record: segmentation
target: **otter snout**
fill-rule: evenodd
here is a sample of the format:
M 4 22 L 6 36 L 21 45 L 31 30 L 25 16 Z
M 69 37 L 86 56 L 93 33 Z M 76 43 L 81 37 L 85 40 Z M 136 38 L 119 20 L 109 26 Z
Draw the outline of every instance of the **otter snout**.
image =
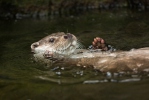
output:
M 39 42 L 34 42 L 36 43 L 31 44 L 31 52 L 34 52 L 35 48 L 37 48 L 39 46 Z

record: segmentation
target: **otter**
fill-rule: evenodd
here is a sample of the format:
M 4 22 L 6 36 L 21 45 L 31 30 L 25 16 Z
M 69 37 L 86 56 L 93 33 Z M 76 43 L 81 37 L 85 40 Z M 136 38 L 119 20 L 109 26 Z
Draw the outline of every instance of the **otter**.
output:
M 59 33 L 54 33 L 45 37 L 37 42 L 36 42 L 31 45 L 31 49 L 34 54 L 34 57 L 36 61 L 38 61 L 46 63 L 50 65 L 52 61 L 56 62 L 60 60 L 68 64 L 75 64 L 78 66 L 82 66 L 86 67 L 89 66 L 93 66 L 94 68 L 99 70 L 103 72 L 112 71 L 116 72 L 125 71 L 130 71 L 134 72 L 143 71 L 149 71 L 149 62 L 148 64 L 149 58 L 149 47 L 142 48 L 138 49 L 133 49 L 129 51 L 112 51 L 108 49 L 108 47 L 103 39 L 98 37 L 95 38 L 92 43 L 92 49 L 88 50 L 89 49 L 84 49 L 83 50 L 82 45 L 79 41 L 76 36 L 70 33 L 58 32 Z

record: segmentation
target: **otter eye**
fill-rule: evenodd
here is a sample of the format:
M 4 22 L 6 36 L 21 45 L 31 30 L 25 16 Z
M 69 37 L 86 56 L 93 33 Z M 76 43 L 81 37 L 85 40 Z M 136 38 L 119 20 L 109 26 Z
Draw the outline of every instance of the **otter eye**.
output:
M 68 39 L 68 35 L 67 37 L 65 34 L 64 39 Z
M 49 42 L 52 42 L 50 43 L 54 42 L 55 39 L 54 38 L 50 38 Z

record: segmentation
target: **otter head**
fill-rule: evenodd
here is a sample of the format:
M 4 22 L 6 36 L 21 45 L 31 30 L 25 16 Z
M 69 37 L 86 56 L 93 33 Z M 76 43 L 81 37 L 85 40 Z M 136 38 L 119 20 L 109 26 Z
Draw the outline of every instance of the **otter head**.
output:
M 39 41 L 32 44 L 31 47 L 32 52 L 36 54 L 39 53 L 45 53 L 47 51 L 56 53 L 60 54 L 64 54 L 64 55 L 73 53 L 78 46 L 77 39 L 73 34 L 67 33 L 66 34 L 63 32 L 57 32 L 59 33 L 54 33 L 40 40 Z

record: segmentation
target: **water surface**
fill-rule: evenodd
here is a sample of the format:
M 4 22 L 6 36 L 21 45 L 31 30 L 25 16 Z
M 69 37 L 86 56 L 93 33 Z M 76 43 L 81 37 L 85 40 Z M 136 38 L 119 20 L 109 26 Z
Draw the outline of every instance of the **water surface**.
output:
M 148 13 L 142 12 L 133 12 L 125 10 L 119 11 L 108 11 L 96 12 L 84 13 L 83 15 L 57 18 L 59 17 L 40 19 L 33 19 L 11 20 L 6 20 L 0 21 L 0 43 L 1 47 L 0 52 L 0 99 L 5 100 L 55 100 L 59 99 L 64 100 L 115 100 L 149 100 L 148 92 L 149 93 L 148 87 L 149 89 L 149 75 L 148 71 L 144 72 L 135 73 L 131 74 L 130 72 L 110 73 L 111 72 L 102 73 L 97 70 L 90 67 L 89 68 L 77 67 L 75 65 L 69 66 L 62 64 L 61 66 L 53 65 L 52 67 L 48 67 L 45 65 L 34 62 L 30 50 L 30 46 L 33 42 L 37 41 L 45 36 L 54 32 L 60 32 L 58 31 L 69 32 L 75 34 L 84 45 L 86 47 L 90 45 L 94 37 L 99 36 L 105 39 L 109 43 L 119 49 L 125 50 L 129 50 L 132 48 L 137 48 L 149 46 L 149 42 L 148 40 L 149 36 L 148 32 L 149 28 L 149 17 Z

